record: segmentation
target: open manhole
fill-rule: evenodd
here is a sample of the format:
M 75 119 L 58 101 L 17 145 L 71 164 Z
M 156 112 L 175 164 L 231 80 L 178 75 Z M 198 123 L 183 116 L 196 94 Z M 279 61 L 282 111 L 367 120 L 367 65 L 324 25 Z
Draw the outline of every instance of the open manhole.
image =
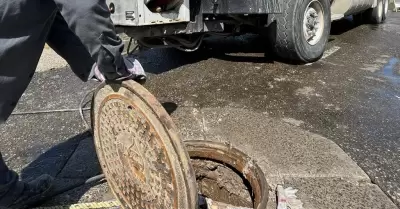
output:
M 228 144 L 208 141 L 185 141 L 186 148 L 191 159 L 191 164 L 195 171 L 198 189 L 199 193 L 204 196 L 218 202 L 240 207 L 262 209 L 266 209 L 268 198 L 268 187 L 263 172 L 253 160 L 242 152 Z M 204 204 L 201 209 L 209 209 Z
M 228 145 L 214 142 L 198 141 L 191 141 L 184 144 L 179 137 L 178 131 L 168 114 L 155 97 L 142 86 L 134 81 L 125 81 L 121 83 L 111 83 L 99 87 L 95 93 L 92 105 L 92 121 L 96 150 L 101 166 L 111 189 L 123 208 L 128 209 L 146 208 L 187 209 L 197 209 L 199 205 L 198 200 L 198 192 L 207 197 L 218 202 L 222 202 L 232 205 L 260 209 L 265 209 L 268 198 L 268 190 L 265 178 L 261 170 L 247 155 Z

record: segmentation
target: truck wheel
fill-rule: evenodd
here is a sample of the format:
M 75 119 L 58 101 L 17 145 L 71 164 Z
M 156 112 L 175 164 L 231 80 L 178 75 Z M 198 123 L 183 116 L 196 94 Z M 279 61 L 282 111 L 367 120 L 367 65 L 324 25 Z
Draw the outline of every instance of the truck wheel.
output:
M 387 14 L 388 8 L 388 4 L 389 4 L 388 0 L 378 0 L 377 2 L 377 6 L 366 11 L 365 12 L 365 16 L 371 23 L 375 24 L 379 24 L 385 21 Z
M 302 62 L 312 62 L 317 60 L 322 57 L 329 36 L 331 24 L 330 15 L 331 17 L 329 0 L 283 0 L 282 8 L 283 12 L 282 14 L 272 14 L 269 18 L 270 33 L 269 35 L 276 53 L 282 58 Z

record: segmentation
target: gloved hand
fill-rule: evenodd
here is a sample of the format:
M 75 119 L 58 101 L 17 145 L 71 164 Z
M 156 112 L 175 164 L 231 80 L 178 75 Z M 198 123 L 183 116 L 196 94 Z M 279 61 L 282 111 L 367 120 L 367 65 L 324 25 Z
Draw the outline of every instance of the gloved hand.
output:
M 133 58 L 134 57 L 129 57 L 129 55 L 125 55 L 123 58 L 126 66 L 127 71 L 131 74 L 130 75 L 121 77 L 116 79 L 117 80 L 123 80 L 132 79 L 140 83 L 144 83 L 145 82 L 147 77 L 146 76 L 145 72 L 142 66 L 137 59 Z M 94 75 L 96 79 L 102 82 L 106 80 L 104 76 L 100 71 L 96 64 L 94 71 Z

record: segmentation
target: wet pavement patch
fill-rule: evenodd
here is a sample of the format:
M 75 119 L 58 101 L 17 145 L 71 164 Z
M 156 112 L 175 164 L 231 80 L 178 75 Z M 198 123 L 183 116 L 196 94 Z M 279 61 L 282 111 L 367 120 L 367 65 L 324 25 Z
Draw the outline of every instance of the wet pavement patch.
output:
M 396 84 L 400 84 L 400 74 L 399 59 L 395 57 L 393 57 L 389 59 L 389 60 L 385 65 L 383 68 L 383 70 L 378 74 L 382 74 L 382 75 L 393 83 Z

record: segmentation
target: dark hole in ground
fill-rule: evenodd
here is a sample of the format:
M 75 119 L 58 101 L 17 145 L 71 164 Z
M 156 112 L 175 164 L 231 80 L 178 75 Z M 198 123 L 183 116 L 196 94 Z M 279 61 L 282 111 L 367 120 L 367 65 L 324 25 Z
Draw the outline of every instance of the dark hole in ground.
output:
M 244 207 L 253 208 L 253 199 L 252 190 L 250 184 L 244 177 L 241 173 L 236 170 L 228 165 L 215 161 L 204 159 L 194 158 L 196 159 L 191 159 L 191 163 L 195 171 L 197 184 L 198 188 L 200 194 L 211 199 L 215 201 L 221 202 L 236 206 Z

